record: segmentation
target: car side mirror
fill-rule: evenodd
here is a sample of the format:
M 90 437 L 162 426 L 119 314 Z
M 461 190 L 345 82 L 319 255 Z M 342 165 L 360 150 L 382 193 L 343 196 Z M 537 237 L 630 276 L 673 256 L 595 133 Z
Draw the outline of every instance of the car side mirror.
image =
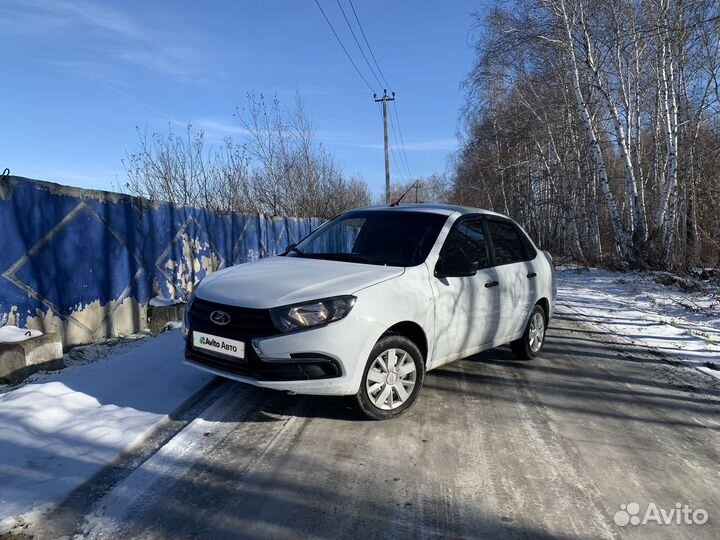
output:
M 437 263 L 435 270 L 435 276 L 439 278 L 448 277 L 466 277 L 475 275 L 479 268 L 479 262 L 468 260 L 467 258 L 460 256 L 450 256 L 448 257 L 440 258 Z

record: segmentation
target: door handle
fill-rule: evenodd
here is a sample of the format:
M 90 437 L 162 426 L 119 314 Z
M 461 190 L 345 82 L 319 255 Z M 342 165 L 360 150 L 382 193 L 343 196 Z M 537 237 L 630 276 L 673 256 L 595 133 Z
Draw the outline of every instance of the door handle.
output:
M 497 281 L 489 281 L 485 283 L 485 287 L 487 288 L 494 287 L 499 285 L 499 282 Z
M 527 274 L 527 278 L 532 279 L 530 278 L 535 278 L 537 275 L 537 273 L 533 272 L 531 272 Z

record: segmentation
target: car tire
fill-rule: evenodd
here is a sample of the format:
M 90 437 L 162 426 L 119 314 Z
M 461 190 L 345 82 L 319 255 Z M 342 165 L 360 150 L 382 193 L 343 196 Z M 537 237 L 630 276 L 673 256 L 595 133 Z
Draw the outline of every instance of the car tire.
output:
M 359 391 L 355 397 L 356 404 L 366 418 L 374 420 L 383 420 L 399 416 L 409 409 L 417 399 L 423 385 L 425 373 L 424 359 L 418 347 L 409 339 L 400 335 L 390 334 L 382 337 L 373 348 L 364 369 Z
M 547 322 L 547 317 L 543 308 L 539 305 L 535 305 L 531 313 L 522 336 L 522 337 L 510 343 L 511 349 L 516 358 L 526 360 L 537 357 L 542 351 L 544 345 Z

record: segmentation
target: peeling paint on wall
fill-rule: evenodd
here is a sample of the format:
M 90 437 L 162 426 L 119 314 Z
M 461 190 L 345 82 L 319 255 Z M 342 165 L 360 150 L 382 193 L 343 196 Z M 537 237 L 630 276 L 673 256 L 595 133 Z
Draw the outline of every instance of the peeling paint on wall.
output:
M 0 253 L 0 323 L 60 332 L 65 346 L 92 342 L 112 336 L 131 333 L 146 327 L 147 303 L 153 295 L 184 300 L 201 278 L 217 269 L 254 260 L 283 251 L 288 244 L 299 240 L 322 223 L 319 219 L 269 218 L 236 214 L 222 215 L 196 208 L 154 203 L 126 195 L 75 188 L 9 176 L 0 182 L 0 192 L 9 195 L 0 199 L 0 231 L 4 246 Z
M 25 324 L 27 328 L 57 333 L 61 335 L 64 346 L 95 342 L 113 336 L 129 335 L 147 326 L 147 305 L 140 305 L 134 298 L 126 298 L 121 301 L 112 301 L 102 305 L 98 300 L 78 307 L 61 316 L 50 310 L 45 311 L 37 309 L 35 315 L 26 317 Z
M 186 298 L 201 279 L 206 275 L 220 268 L 221 260 L 213 250 L 209 242 L 204 242 L 199 238 L 192 238 L 184 232 L 179 238 L 181 248 L 177 258 L 168 259 L 164 268 L 175 278 L 166 284 L 167 290 L 170 294 L 170 298 Z
M 19 318 L 17 313 L 19 308 L 16 306 L 11 306 L 9 312 L 0 314 L 0 326 L 10 325 L 13 326 L 17 326 Z

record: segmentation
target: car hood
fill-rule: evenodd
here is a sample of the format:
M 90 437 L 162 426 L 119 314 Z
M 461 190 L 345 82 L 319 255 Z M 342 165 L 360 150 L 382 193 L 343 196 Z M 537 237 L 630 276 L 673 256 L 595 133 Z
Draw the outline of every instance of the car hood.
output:
M 377 283 L 402 275 L 404 268 L 295 257 L 276 256 L 220 270 L 203 279 L 196 291 L 197 297 L 209 301 L 250 308 L 269 308 L 344 294 L 350 294 Z

